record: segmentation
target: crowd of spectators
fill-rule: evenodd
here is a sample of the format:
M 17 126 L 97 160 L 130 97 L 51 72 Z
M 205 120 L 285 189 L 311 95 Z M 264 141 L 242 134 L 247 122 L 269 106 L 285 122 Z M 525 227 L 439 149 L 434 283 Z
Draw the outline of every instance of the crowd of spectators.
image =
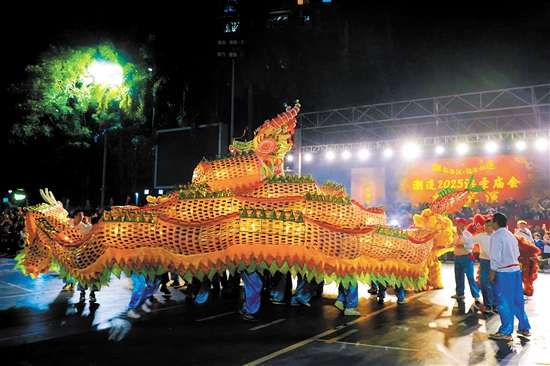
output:
M 25 224 L 23 213 L 18 209 L 14 210 L 7 209 L 2 211 L 2 216 L 0 220 L 0 249 L 2 255 L 12 255 L 16 253 L 24 243 L 25 234 L 24 230 Z

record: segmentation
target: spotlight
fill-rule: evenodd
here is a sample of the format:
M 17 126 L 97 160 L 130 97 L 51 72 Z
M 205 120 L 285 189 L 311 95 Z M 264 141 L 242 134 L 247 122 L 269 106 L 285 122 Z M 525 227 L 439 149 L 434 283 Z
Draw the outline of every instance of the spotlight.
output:
M 526 146 L 526 145 L 525 141 L 521 140 L 519 141 L 517 141 L 515 145 L 518 150 L 525 150 Z
M 345 150 L 346 151 L 343 151 L 342 155 L 343 159 L 347 160 L 348 159 L 352 156 L 351 155 L 349 151 Z
M 312 158 L 311 154 L 307 153 L 304 155 L 304 160 L 309 162 L 310 160 L 311 162 Z
M 384 156 L 386 156 L 388 158 L 392 156 L 393 155 L 393 151 L 389 148 L 387 148 L 384 152 Z
M 486 151 L 490 152 L 491 153 L 495 152 L 497 149 L 497 144 L 493 141 L 489 141 L 485 146 Z
M 327 151 L 326 156 L 327 159 L 329 160 L 333 160 L 335 156 L 334 152 L 332 151 Z
M 438 154 L 442 154 L 445 150 L 443 146 L 438 146 L 435 148 L 435 152 Z
M 468 150 L 468 145 L 464 143 L 462 143 L 457 146 L 457 152 L 460 154 L 465 154 Z
M 412 158 L 416 158 L 419 154 L 419 149 L 417 145 L 412 143 L 407 143 L 403 148 L 403 153 L 405 157 L 410 159 Z
M 293 155 L 288 155 L 286 158 L 287 161 L 293 161 Z
M 364 160 L 368 158 L 369 156 L 370 155 L 368 150 L 364 150 L 364 149 L 360 151 L 359 152 L 359 158 L 362 160 Z
M 546 149 L 548 145 L 548 141 L 544 139 L 540 139 L 538 140 L 537 140 L 535 145 L 538 150 L 542 151 Z

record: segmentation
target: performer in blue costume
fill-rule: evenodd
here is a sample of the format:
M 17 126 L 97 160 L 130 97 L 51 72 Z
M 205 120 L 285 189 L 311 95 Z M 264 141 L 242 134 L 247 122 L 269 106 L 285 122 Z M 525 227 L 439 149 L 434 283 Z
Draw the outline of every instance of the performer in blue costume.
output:
M 356 309 L 358 302 L 358 290 L 357 286 L 349 285 L 348 289 L 345 289 L 343 285 L 339 283 L 338 292 L 338 296 L 336 301 L 334 304 L 335 307 L 342 311 L 344 311 L 344 315 L 353 316 L 360 316 L 361 314 Z
M 287 275 L 280 272 L 277 272 L 272 278 L 272 287 L 270 291 L 270 295 L 272 303 L 277 305 L 281 305 L 285 304 L 285 296 L 287 288 Z
M 207 276 L 204 276 L 202 281 L 195 277 L 193 279 L 191 284 L 189 285 L 184 293 L 186 296 L 185 300 L 189 302 L 195 306 L 201 306 L 205 305 L 209 297 L 211 292 L 212 282 Z
M 243 284 L 245 295 L 245 301 L 242 307 L 239 312 L 243 319 L 249 321 L 256 321 L 261 320 L 254 315 L 259 311 L 261 301 L 261 293 L 263 282 L 260 275 L 256 272 L 249 273 L 245 271 L 240 274 Z
M 297 285 L 295 293 L 292 297 L 290 306 L 299 306 L 301 305 L 309 307 L 312 305 L 308 302 L 312 299 L 311 298 L 316 296 L 317 294 L 318 285 L 314 278 L 309 282 L 308 280 L 298 273 L 297 278 Z
M 490 246 L 490 237 L 493 232 L 493 229 L 491 219 L 485 221 L 484 225 L 485 233 L 480 233 L 474 237 L 472 235 L 469 231 L 464 230 L 462 234 L 462 238 L 464 242 L 472 245 L 478 242 L 480 249 L 479 259 L 480 267 L 480 281 L 481 293 L 483 297 L 484 311 L 485 315 L 494 315 L 494 313 L 498 311 L 494 302 L 493 287 L 489 280 L 489 275 L 491 270 L 490 261 L 490 255 L 491 251 Z
M 403 286 L 396 286 L 394 289 L 395 294 L 398 300 L 397 303 L 399 305 L 406 305 L 407 303 L 405 299 L 405 290 Z M 376 283 L 373 283 L 373 287 L 377 285 L 378 285 L 378 303 L 383 305 L 386 294 L 387 287 L 378 282 L 374 282 Z
M 140 274 L 136 274 L 132 273 L 131 278 L 133 285 L 133 289 L 128 307 L 127 315 L 128 317 L 137 319 L 142 316 L 136 312 L 136 308 L 141 305 L 141 309 L 146 313 L 150 313 L 151 311 L 150 307 L 152 303 L 150 299 L 157 291 L 161 282 L 160 276 L 153 281 Z
M 495 231 L 490 237 L 491 255 L 489 280 L 493 285 L 496 302 L 501 321 L 501 325 L 496 333 L 490 334 L 490 338 L 500 340 L 513 341 L 512 335 L 514 328 L 514 317 L 518 318 L 519 322 L 517 334 L 526 337 L 531 335 L 530 331 L 531 327 L 524 306 L 524 294 L 522 282 L 522 275 L 518 258 L 520 256 L 517 238 L 506 228 L 507 222 L 507 217 L 501 213 L 495 213 L 492 218 L 492 224 Z

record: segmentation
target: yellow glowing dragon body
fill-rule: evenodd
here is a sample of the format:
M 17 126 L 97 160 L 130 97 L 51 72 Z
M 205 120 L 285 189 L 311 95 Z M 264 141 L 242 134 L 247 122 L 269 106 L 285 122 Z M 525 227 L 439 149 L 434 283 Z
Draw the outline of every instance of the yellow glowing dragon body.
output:
M 16 258 L 22 272 L 35 276 L 54 267 L 66 278 L 72 278 L 81 283 L 100 287 L 107 284 L 112 275 L 142 273 L 151 279 L 169 270 L 187 279 L 209 277 L 222 272 L 263 271 L 301 274 L 310 279 L 335 281 L 347 287 L 350 283 L 378 281 L 391 286 L 398 285 L 425 290 L 427 283 L 427 263 L 433 249 L 433 231 L 426 229 L 398 229 L 387 226 L 384 208 L 366 208 L 351 199 L 343 186 L 330 181 L 320 186 L 309 176 L 285 176 L 282 169 L 282 160 L 293 144 L 291 140 L 300 106 L 297 102 L 293 108 L 287 107 L 285 113 L 265 123 L 256 133 L 255 139 L 248 143 L 233 142 L 230 155 L 199 163 L 194 172 L 192 183 L 175 187 L 172 192 L 144 207 L 122 206 L 105 211 L 100 220 L 84 238 L 68 224 L 66 211 L 48 190 L 41 191 L 45 204 L 25 208 L 26 216 L 27 244 Z

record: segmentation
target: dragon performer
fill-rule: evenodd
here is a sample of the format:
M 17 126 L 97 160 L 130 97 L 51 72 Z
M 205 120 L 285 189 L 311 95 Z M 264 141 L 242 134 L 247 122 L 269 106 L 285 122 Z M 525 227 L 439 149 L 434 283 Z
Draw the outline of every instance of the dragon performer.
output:
M 98 288 L 107 284 L 112 276 L 142 274 L 151 279 L 167 271 L 177 274 L 190 282 L 195 277 L 201 280 L 206 276 L 211 279 L 217 273 L 263 272 L 300 274 L 309 280 L 335 282 L 346 287 L 375 280 L 389 286 L 402 286 L 424 291 L 427 284 L 426 266 L 434 245 L 434 231 L 423 228 L 408 229 L 394 228 L 386 224 L 385 207 L 367 208 L 351 199 L 343 185 L 330 181 L 318 186 L 311 176 L 285 176 L 282 163 L 285 155 L 292 147 L 292 137 L 300 105 L 297 101 L 293 107 L 287 106 L 285 112 L 266 122 L 256 132 L 251 142 L 232 141 L 229 155 L 201 161 L 194 170 L 191 183 L 175 186 L 171 192 L 161 197 L 148 197 L 148 206 L 116 206 L 105 212 L 84 238 L 67 223 L 67 212 L 49 190 L 40 190 L 45 203 L 25 208 L 27 243 L 16 257 L 17 265 L 25 274 L 36 276 L 53 268 L 59 271 L 60 277 Z
M 527 240 L 523 237 L 518 235 L 514 235 L 518 241 L 519 253 L 520 251 L 519 261 L 522 273 L 522 282 L 525 296 L 532 296 L 534 293 L 534 287 L 533 285 L 538 276 L 539 264 L 536 262 L 530 260 L 530 258 L 535 257 L 540 254 L 540 250 L 532 243 Z M 475 214 L 466 228 L 474 237 L 482 232 L 483 232 L 483 224 L 485 220 L 490 219 L 492 215 Z M 480 271 L 478 267 L 476 279 L 479 283 Z
M 448 188 L 438 192 L 429 208 L 424 210 L 421 215 L 415 214 L 413 218 L 415 226 L 428 229 L 434 231 L 434 250 L 432 254 L 432 258 L 428 261 L 429 287 L 436 288 L 443 288 L 440 269 L 442 264 L 436 258 L 452 249 L 444 249 L 446 245 L 453 242 L 451 227 L 455 232 L 456 230 L 447 214 L 459 212 L 463 207 L 469 207 L 470 192 L 481 192 L 484 188 L 472 185 L 474 177 L 472 174 L 465 190 L 458 191 Z M 515 234 L 520 252 L 519 260 L 522 272 L 523 289 L 526 296 L 532 296 L 534 292 L 533 284 L 538 276 L 539 264 L 529 259 L 538 255 L 540 251 L 534 244 Z M 475 214 L 466 228 L 474 237 L 484 231 L 484 222 L 493 215 Z M 476 280 L 480 286 L 480 267 L 477 268 Z M 475 244 L 473 252 L 480 253 L 479 244 Z

